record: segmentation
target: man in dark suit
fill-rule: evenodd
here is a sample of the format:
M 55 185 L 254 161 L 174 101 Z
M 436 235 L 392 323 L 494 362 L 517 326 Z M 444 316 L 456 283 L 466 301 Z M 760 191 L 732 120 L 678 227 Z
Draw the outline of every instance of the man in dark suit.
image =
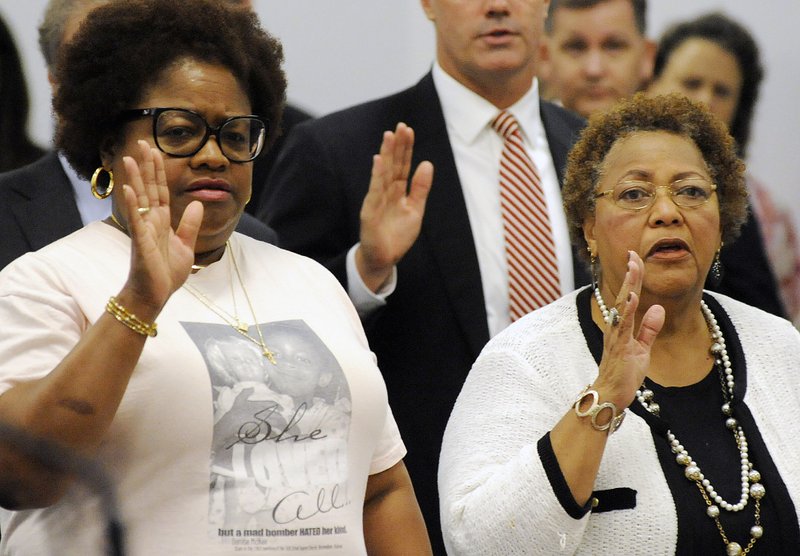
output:
M 546 3 L 539 0 L 488 8 L 451 0 L 429 0 L 422 5 L 437 30 L 437 65 L 418 84 L 400 93 L 294 127 L 270 177 L 259 215 L 279 232 L 283 246 L 324 262 L 345 285 L 364 319 L 368 337 L 386 381 L 392 409 L 408 449 L 406 460 L 436 553 L 444 553 L 439 524 L 436 478 L 440 444 L 449 413 L 472 363 L 490 337 L 509 322 L 507 296 L 497 295 L 507 285 L 502 234 L 486 223 L 500 221 L 498 170 L 503 140 L 488 124 L 501 109 L 507 109 L 518 118 L 534 160 L 556 201 L 548 197 L 548 211 L 554 219 L 564 221 L 558 189 L 569 148 L 582 124 L 580 119 L 549 103 L 539 103 L 535 78 L 535 59 Z M 565 227 L 560 237 L 559 266 L 563 268 L 562 292 L 589 281 L 586 271 L 574 265 Z M 388 182 L 398 182 L 404 194 L 410 169 L 417 168 L 407 194 L 394 195 Z M 481 201 L 485 189 L 497 202 L 494 208 Z M 379 296 L 376 301 L 362 296 L 364 287 Z M 471 156 L 483 157 L 484 145 L 494 156 L 476 161 Z M 474 117 L 466 134 L 458 127 Z M 375 170 L 369 165 L 380 148 Z M 433 165 L 433 183 L 425 205 L 431 174 Z M 407 153 L 413 141 L 413 157 Z
M 50 152 L 35 162 L 16 170 L 0 174 L 0 269 L 24 253 L 38 249 L 84 226 L 76 201 L 76 192 L 56 152 Z M 277 234 L 271 228 L 247 214 L 243 214 L 236 231 L 263 241 L 277 244 Z M 85 185 L 88 192 L 89 183 Z

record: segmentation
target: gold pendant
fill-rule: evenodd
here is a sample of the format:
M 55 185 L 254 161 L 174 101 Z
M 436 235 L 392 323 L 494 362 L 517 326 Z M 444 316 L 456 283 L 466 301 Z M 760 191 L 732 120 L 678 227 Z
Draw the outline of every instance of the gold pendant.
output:
M 247 323 L 243 322 L 237 318 L 236 321 L 236 329 L 245 335 L 248 331 L 249 327 Z
M 262 345 L 262 352 L 265 357 L 269 360 L 271 364 L 276 365 L 277 363 L 272 352 L 265 346 Z

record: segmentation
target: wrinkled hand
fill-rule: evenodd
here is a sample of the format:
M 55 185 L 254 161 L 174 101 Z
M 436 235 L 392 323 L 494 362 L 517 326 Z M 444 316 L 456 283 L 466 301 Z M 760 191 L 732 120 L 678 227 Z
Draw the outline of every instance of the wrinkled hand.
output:
M 638 331 L 634 330 L 636 312 L 639 303 L 644 273 L 644 263 L 636 252 L 630 251 L 627 273 L 623 284 L 614 304 L 621 316 L 621 321 L 617 326 L 607 325 L 604 334 L 604 349 L 597 378 L 592 386 L 601 394 L 601 400 L 614 402 L 620 410 L 626 407 L 634 400 L 636 390 L 641 386 L 649 368 L 651 348 L 664 323 L 665 313 L 663 306 L 655 305 L 648 308 L 641 321 Z
M 373 291 L 377 291 L 389 277 L 395 264 L 405 255 L 419 235 L 426 202 L 433 181 L 433 165 L 427 161 L 421 162 L 415 172 L 408 187 L 414 139 L 413 130 L 404 123 L 398 123 L 395 132 L 385 131 L 379 155 L 374 155 L 370 186 L 361 208 L 360 248 L 356 252 L 356 266 L 365 284 Z
M 139 140 L 140 156 L 138 161 L 129 156 L 122 159 L 130 183 L 122 186 L 127 215 L 128 231 L 132 239 L 131 266 L 126 285 L 141 303 L 159 311 L 170 297 L 187 279 L 194 261 L 194 249 L 203 214 L 203 204 L 196 200 L 188 205 L 175 232 L 171 227 L 170 200 L 163 159 L 160 151 Z M 137 209 L 149 207 L 149 211 L 141 214 Z

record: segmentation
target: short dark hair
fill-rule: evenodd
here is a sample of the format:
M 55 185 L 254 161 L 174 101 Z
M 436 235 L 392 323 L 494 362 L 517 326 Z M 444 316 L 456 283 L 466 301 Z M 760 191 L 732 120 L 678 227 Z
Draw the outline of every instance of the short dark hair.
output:
M 119 117 L 124 110 L 135 108 L 144 91 L 173 63 L 185 57 L 225 66 L 235 76 L 250 101 L 252 112 L 268 120 L 269 128 L 266 147 L 270 146 L 276 137 L 285 100 L 286 80 L 281 67 L 283 56 L 281 44 L 261 28 L 256 15 L 248 10 L 232 8 L 216 0 L 118 0 L 92 10 L 76 35 L 60 53 L 56 66 L 56 78 L 59 84 L 54 100 L 54 107 L 57 115 L 56 144 L 79 174 L 87 179 L 101 163 L 101 147 L 118 142 L 124 130 Z
M 644 93 L 638 93 L 630 99 L 622 100 L 609 111 L 593 115 L 569 155 L 562 194 L 571 238 L 580 255 L 588 261 L 587 244 L 583 234 L 583 223 L 595 210 L 595 192 L 608 153 L 617 141 L 636 132 L 655 131 L 666 131 L 692 140 L 699 149 L 717 187 L 722 238 L 725 243 L 732 242 L 737 236 L 747 214 L 747 190 L 744 179 L 744 164 L 736 154 L 734 142 L 724 125 L 702 105 L 676 93 L 648 98 Z
M 736 58 L 742 77 L 742 83 L 738 105 L 729 131 L 736 141 L 740 156 L 744 156 L 750 135 L 753 114 L 764 72 L 760 59 L 758 47 L 753 37 L 743 26 L 719 12 L 713 12 L 695 19 L 675 24 L 666 31 L 660 39 L 654 66 L 654 78 L 658 78 L 666 67 L 673 52 L 688 39 L 699 38 L 713 42 Z
M 557 9 L 561 8 L 572 9 L 587 9 L 610 0 L 551 0 L 544 26 L 546 34 L 551 34 L 553 30 L 553 18 Z M 647 4 L 646 0 L 630 0 L 634 13 L 637 29 L 643 37 L 646 32 L 646 18 Z

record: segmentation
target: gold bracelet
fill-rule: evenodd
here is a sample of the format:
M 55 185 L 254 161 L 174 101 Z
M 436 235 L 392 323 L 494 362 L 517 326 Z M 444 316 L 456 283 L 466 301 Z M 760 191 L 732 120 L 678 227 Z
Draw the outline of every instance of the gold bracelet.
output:
M 157 336 L 157 323 L 148 324 L 141 320 L 121 305 L 114 296 L 111 296 L 106 306 L 106 311 L 116 318 L 120 322 L 132 330 L 142 335 L 153 337 Z
M 621 425 L 625 417 L 625 409 L 620 413 L 616 405 L 611 402 L 604 402 L 598 405 L 599 399 L 598 391 L 590 389 L 591 385 L 587 385 L 587 387 L 583 390 L 574 403 L 574 411 L 579 418 L 590 417 L 590 422 L 593 429 L 603 432 L 607 431 L 609 436 L 615 432 Z M 597 424 L 597 415 L 605 409 L 609 409 L 611 417 L 607 423 L 603 425 Z M 581 411 L 580 407 L 584 400 L 587 396 L 591 396 L 592 400 L 591 406 L 585 411 Z

